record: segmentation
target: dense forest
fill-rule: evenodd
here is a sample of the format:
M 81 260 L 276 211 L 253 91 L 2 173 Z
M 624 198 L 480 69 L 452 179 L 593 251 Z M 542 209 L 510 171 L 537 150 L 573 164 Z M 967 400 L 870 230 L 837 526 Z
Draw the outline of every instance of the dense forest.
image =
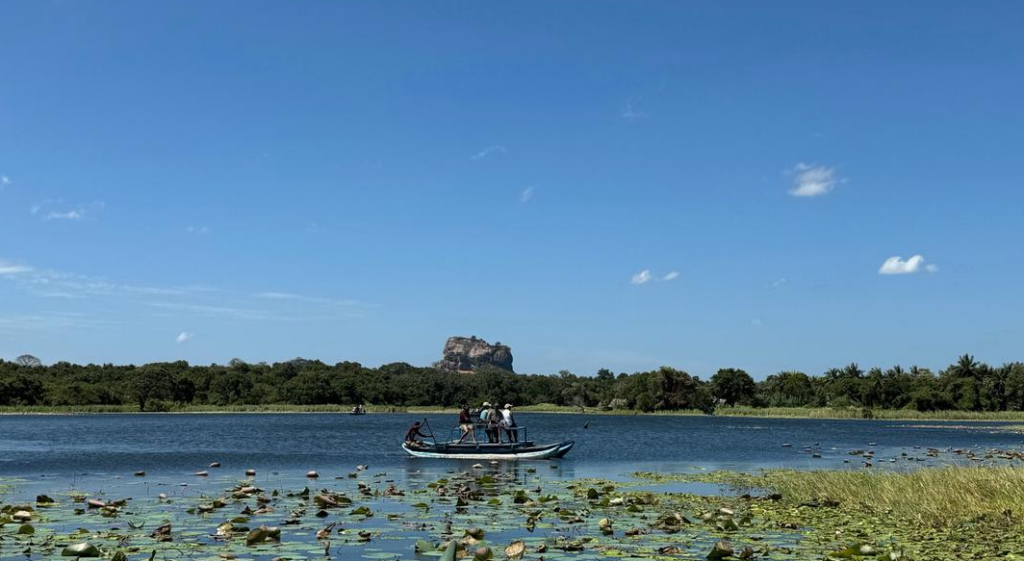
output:
M 1009 363 L 995 368 L 966 355 L 937 374 L 921 367 L 862 370 L 856 363 L 815 376 L 795 371 L 779 372 L 758 383 L 743 369 L 723 368 L 706 380 L 666 366 L 654 371 L 616 374 L 603 368 L 593 376 L 581 376 L 565 371 L 555 375 L 521 375 L 495 369 L 466 374 L 396 363 L 370 369 L 352 361 L 329 365 L 319 361 L 300 359 L 272 364 L 250 364 L 236 358 L 227 365 L 194 366 L 182 361 L 142 365 L 79 365 L 63 362 L 45 366 L 33 356 L 25 355 L 12 362 L 0 360 L 0 406 L 34 406 L 135 405 L 146 411 L 166 410 L 173 405 L 364 404 L 399 406 L 455 406 L 463 403 L 478 404 L 486 400 L 526 405 L 545 404 L 649 411 L 695 409 L 710 412 L 720 405 L 744 405 L 758 407 L 851 407 L 892 409 L 986 411 L 1024 410 L 1024 363 Z

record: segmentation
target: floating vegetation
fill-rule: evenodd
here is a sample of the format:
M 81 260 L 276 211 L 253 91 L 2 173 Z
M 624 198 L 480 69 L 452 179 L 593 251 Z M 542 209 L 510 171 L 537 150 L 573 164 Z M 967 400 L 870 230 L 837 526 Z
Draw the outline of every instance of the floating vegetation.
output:
M 436 480 L 412 481 L 363 470 L 311 480 L 302 472 L 265 481 L 211 475 L 181 486 L 153 475 L 133 486 L 104 484 L 93 488 L 18 497 L 17 487 L 0 502 L 0 558 L 15 557 L 29 561 L 59 557 L 97 557 L 116 561 L 178 559 L 185 560 L 362 559 L 397 561 L 487 561 L 502 560 L 589 561 L 624 558 L 749 560 L 860 559 L 910 560 L 1011 559 L 1024 554 L 1024 468 L 948 468 L 907 473 L 770 471 L 762 474 L 699 472 L 688 474 L 639 473 L 637 482 L 615 482 L 597 479 L 559 481 L 545 470 L 465 467 Z M 648 483 L 684 480 L 729 485 L 736 492 L 725 496 L 655 492 L 637 487 Z M 129 490 L 150 489 L 131 498 Z

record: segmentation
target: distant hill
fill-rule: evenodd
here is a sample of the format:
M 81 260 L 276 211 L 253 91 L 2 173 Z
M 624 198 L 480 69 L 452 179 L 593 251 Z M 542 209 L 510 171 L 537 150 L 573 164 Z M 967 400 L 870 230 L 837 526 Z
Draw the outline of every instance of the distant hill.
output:
M 448 339 L 444 347 L 442 359 L 433 366 L 442 370 L 454 372 L 473 372 L 483 366 L 489 366 L 513 372 L 513 357 L 509 346 L 498 343 L 492 345 L 474 336 L 469 337 L 453 336 Z

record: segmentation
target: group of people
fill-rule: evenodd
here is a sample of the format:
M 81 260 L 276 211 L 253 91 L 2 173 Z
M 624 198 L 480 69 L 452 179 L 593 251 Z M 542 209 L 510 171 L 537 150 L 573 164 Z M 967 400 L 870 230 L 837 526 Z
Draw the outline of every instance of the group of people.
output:
M 458 443 L 462 443 L 468 439 L 475 444 L 479 444 L 476 435 L 476 428 L 481 428 L 487 439 L 488 443 L 498 444 L 502 443 L 502 433 L 505 434 L 506 443 L 517 443 L 519 430 L 513 411 L 513 405 L 506 403 L 502 409 L 485 401 L 479 411 L 471 411 L 466 404 L 460 407 L 459 420 L 459 426 L 461 433 Z M 421 430 L 424 424 L 416 420 L 406 433 L 405 441 L 408 445 L 417 446 L 422 443 L 419 438 L 433 438 L 433 434 L 424 434 Z
M 475 427 L 480 426 L 490 443 L 501 443 L 501 433 L 504 432 L 508 443 L 518 442 L 518 427 L 513 412 L 513 405 L 506 403 L 502 409 L 488 402 L 484 402 L 479 412 L 475 414 L 469 410 L 468 406 L 464 405 L 460 408 L 459 425 L 462 434 L 458 442 L 462 443 L 469 437 L 473 443 L 477 443 Z

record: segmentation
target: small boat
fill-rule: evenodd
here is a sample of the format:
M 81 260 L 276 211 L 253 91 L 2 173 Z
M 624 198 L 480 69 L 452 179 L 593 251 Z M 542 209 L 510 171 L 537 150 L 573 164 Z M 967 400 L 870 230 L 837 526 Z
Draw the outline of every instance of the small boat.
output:
M 490 443 L 480 424 L 474 426 L 476 441 L 458 442 L 462 432 L 454 428 L 448 441 L 438 442 L 432 430 L 428 436 L 432 442 L 421 441 L 414 444 L 402 443 L 403 450 L 414 457 L 489 460 L 534 460 L 560 458 L 567 454 L 575 444 L 570 440 L 548 444 L 537 444 L 528 439 L 525 427 L 516 427 L 512 429 L 517 435 L 518 442 Z
M 449 442 L 435 443 L 424 442 L 417 445 L 410 445 L 404 442 L 402 447 L 409 454 L 415 457 L 426 458 L 472 459 L 483 460 L 534 460 L 560 458 L 569 452 L 574 444 L 573 440 L 556 443 L 539 445 L 532 442 L 504 443 L 482 443 L 478 444 Z

